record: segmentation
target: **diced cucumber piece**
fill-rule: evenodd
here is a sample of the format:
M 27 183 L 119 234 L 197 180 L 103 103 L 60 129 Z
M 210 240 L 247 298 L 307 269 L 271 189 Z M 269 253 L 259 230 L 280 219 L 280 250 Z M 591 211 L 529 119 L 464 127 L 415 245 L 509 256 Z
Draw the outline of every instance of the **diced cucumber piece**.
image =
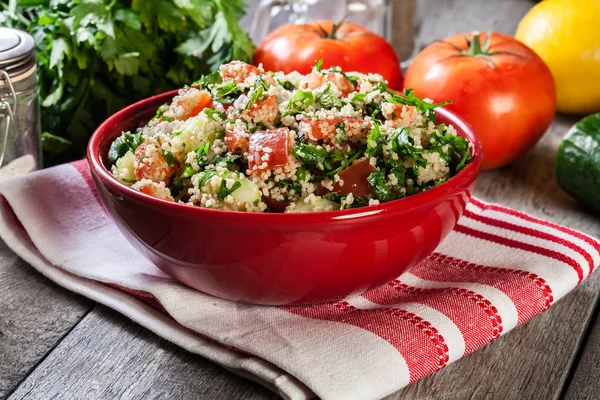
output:
M 203 172 L 199 174 L 199 185 L 201 185 L 201 191 L 205 193 L 215 194 L 222 199 L 229 195 L 231 195 L 235 202 L 242 204 L 245 203 L 254 205 L 262 200 L 261 192 L 257 185 L 241 173 L 220 169 L 219 170 L 211 169 Z M 220 178 L 217 185 L 211 184 L 215 176 Z M 233 182 L 228 184 L 228 180 L 234 181 Z
M 113 175 L 120 181 L 128 185 L 130 185 L 136 182 L 136 178 L 134 168 L 135 155 L 129 150 L 124 156 L 118 159 L 113 167 Z
M 229 173 L 232 175 L 237 175 L 237 177 L 232 179 L 241 184 L 241 186 L 229 194 L 238 202 L 254 204 L 256 202 L 260 202 L 262 198 L 260 190 L 256 184 L 241 174 L 239 173 Z
M 214 128 L 214 122 L 207 117 L 204 113 L 200 113 L 200 114 L 187 120 L 182 130 L 171 139 L 171 142 L 182 147 L 182 152 L 185 153 L 196 149 L 206 142 L 212 143 L 216 137 L 216 132 Z

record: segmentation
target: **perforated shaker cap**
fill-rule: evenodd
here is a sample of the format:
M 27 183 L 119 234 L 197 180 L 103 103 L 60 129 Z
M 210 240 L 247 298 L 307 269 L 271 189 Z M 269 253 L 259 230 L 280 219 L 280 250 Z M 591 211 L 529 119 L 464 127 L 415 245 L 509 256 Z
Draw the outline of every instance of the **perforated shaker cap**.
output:
M 35 43 L 32 36 L 25 32 L 9 28 L 0 27 L 0 69 L 5 70 L 12 78 L 28 70 L 31 66 L 35 64 L 35 58 L 34 51 Z

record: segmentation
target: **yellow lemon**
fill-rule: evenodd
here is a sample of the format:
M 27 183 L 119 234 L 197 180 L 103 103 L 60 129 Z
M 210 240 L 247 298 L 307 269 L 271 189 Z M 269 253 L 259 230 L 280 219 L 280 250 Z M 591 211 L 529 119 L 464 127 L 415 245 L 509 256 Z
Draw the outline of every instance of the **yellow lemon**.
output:
M 545 0 L 532 8 L 520 22 L 515 37 L 533 49 L 546 63 L 550 69 L 556 82 L 558 103 L 557 108 L 561 112 L 577 114 L 589 114 L 600 110 L 600 0 Z

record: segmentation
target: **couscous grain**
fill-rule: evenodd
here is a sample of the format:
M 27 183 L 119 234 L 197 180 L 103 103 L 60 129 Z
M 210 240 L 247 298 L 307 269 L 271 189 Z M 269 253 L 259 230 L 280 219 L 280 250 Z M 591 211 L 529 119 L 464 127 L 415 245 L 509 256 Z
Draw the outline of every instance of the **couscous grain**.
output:
M 457 136 L 455 128 L 435 123 L 434 108 L 442 105 L 419 99 L 408 89 L 402 96 L 389 89 L 380 75 L 340 71 L 336 66 L 323 71 L 318 63 L 309 75 L 264 72 L 262 68 L 235 61 L 220 67 L 218 71 L 179 91 L 170 104 L 161 105 L 152 121 L 134 133 L 126 132 L 112 144 L 109 154 L 113 175 L 119 180 L 137 190 L 158 198 L 209 208 L 253 212 L 292 212 L 325 211 L 375 205 L 421 192 L 444 182 L 463 168 L 470 159 L 470 145 L 466 139 Z

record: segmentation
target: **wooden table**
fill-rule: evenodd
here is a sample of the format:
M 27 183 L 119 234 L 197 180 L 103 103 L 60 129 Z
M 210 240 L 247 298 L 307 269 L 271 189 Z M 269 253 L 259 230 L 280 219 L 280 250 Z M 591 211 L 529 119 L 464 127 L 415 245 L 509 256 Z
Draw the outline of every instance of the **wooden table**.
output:
M 47 280 L 0 242 L 0 398 L 17 399 L 80 398 L 273 399 L 278 397 L 262 387 L 165 341 L 110 309 L 67 291 Z M 600 322 L 596 317 L 600 274 L 596 274 L 546 312 L 482 349 L 389 397 L 393 399 L 548 399 L 553 398 L 600 399 Z M 600 237 L 600 217 L 583 209 L 556 186 L 553 169 L 554 155 L 561 138 L 576 119 L 558 115 L 542 141 L 527 155 L 508 168 L 482 173 L 476 193 L 482 199 L 503 204 Z M 534 3 L 528 0 L 417 0 L 419 23 L 419 42 L 421 46 L 453 33 L 493 27 L 497 31 L 513 33 L 519 20 Z

